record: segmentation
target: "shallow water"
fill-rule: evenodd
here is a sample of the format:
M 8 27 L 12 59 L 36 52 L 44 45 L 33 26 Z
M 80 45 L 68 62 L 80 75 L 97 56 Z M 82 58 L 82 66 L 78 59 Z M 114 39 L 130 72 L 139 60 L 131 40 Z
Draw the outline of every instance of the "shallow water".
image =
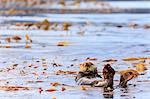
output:
M 150 57 L 150 33 L 149 35 L 150 29 L 144 29 L 143 26 L 150 23 L 150 14 L 37 14 L 33 16 L 0 16 L 1 23 L 0 30 L 0 34 L 1 46 L 8 45 L 12 46 L 12 48 L 0 48 L 0 69 L 6 69 L 12 67 L 13 64 L 19 64 L 15 69 L 8 72 L 0 72 L 0 80 L 1 86 L 5 85 L 9 85 L 24 86 L 32 87 L 32 90 L 22 91 L 0 91 L 0 98 L 3 99 L 21 99 L 19 98 L 28 99 L 44 99 L 51 98 L 55 95 L 57 99 L 69 99 L 73 98 L 80 99 L 91 99 L 106 98 L 107 94 L 113 96 L 114 99 L 130 99 L 134 98 L 139 99 L 145 99 L 149 98 L 150 85 L 149 68 L 149 61 L 147 61 L 148 65 L 148 70 L 144 72 L 144 74 L 128 83 L 130 84 L 127 89 L 116 88 L 120 76 L 116 73 L 115 80 L 115 90 L 111 93 L 103 93 L 102 88 L 90 88 L 85 91 L 79 89 L 74 80 L 75 75 L 55 75 L 56 70 L 63 70 L 78 71 L 80 63 L 85 61 L 86 57 L 95 57 L 99 60 L 93 61 L 98 67 L 99 71 L 102 71 L 102 64 L 105 64 L 104 59 L 116 59 L 119 61 L 113 64 L 113 66 L 117 71 L 126 69 L 130 68 L 135 69 L 131 63 L 133 62 L 125 62 L 120 59 L 130 57 Z M 60 23 L 65 22 L 70 22 L 73 24 L 69 31 L 62 31 L 61 29 L 55 30 L 43 31 L 45 30 L 35 30 L 31 29 L 27 30 L 25 27 L 19 28 L 11 25 L 13 23 L 18 22 L 22 22 L 31 21 L 38 22 L 43 20 L 47 19 L 51 22 L 56 22 Z M 66 86 L 66 90 L 62 92 L 60 85 L 55 89 L 59 90 L 55 92 L 46 92 L 44 91 L 40 94 L 37 89 L 41 87 L 44 90 L 51 88 L 50 82 L 58 82 L 64 84 L 70 85 L 76 87 L 71 88 Z M 23 39 L 18 43 L 14 42 L 6 43 L 4 39 L 7 37 L 11 37 L 14 35 L 19 35 Z M 33 42 L 30 49 L 25 49 L 25 34 L 29 34 Z M 61 47 L 56 44 L 61 41 L 65 41 L 70 42 L 70 45 Z M 136 23 L 138 24 L 137 28 L 133 28 L 128 25 L 132 22 Z M 53 67 L 51 64 L 55 62 L 63 65 L 59 67 Z M 42 60 L 45 59 L 46 67 L 42 66 Z M 123 28 L 117 28 L 116 25 L 123 25 Z M 37 66 L 37 68 L 32 67 L 28 67 L 31 63 L 33 66 Z M 42 75 L 41 72 L 46 72 L 46 75 Z M 37 78 L 33 73 L 39 74 Z M 33 81 L 44 81 L 39 83 Z M 77 59 L 76 62 L 72 60 Z M 23 70 L 25 73 L 21 73 Z M 72 64 L 75 66 L 70 66 Z M 46 68 L 48 70 L 43 70 Z M 61 26 L 58 27 L 61 28 Z

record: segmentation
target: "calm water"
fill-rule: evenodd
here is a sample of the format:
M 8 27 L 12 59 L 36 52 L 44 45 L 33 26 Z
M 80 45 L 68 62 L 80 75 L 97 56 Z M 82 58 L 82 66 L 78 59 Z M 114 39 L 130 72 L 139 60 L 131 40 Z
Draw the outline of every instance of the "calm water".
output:
M 0 16 L 1 27 L 0 27 L 1 45 L 11 45 L 13 48 L 0 48 L 0 69 L 5 69 L 12 66 L 12 64 L 19 64 L 17 68 L 7 73 L 5 72 L 1 72 L 0 80 L 1 85 L 11 85 L 26 86 L 33 87 L 32 90 L 26 91 L 18 91 L 14 92 L 0 91 L 0 99 L 21 99 L 19 98 L 27 99 L 45 99 L 49 98 L 50 99 L 54 96 L 58 99 L 69 99 L 73 98 L 80 99 L 103 99 L 105 96 L 101 88 L 89 88 L 89 90 L 85 91 L 73 88 L 67 88 L 67 90 L 63 92 L 61 91 L 51 92 L 53 93 L 46 92 L 38 93 L 38 88 L 41 87 L 45 90 L 51 87 L 50 84 L 52 82 L 58 82 L 70 85 L 77 86 L 74 80 L 74 75 L 55 75 L 54 73 L 58 70 L 68 70 L 79 71 L 79 64 L 84 61 L 88 57 L 95 57 L 99 59 L 93 62 L 98 66 L 99 71 L 102 71 L 102 64 L 104 64 L 101 60 L 108 59 L 118 59 L 119 61 L 113 65 L 116 70 L 120 70 L 130 68 L 136 69 L 128 62 L 124 62 L 120 59 L 128 57 L 150 57 L 150 29 L 144 29 L 143 26 L 150 23 L 150 14 L 148 13 L 146 14 L 39 14 L 32 16 Z M 149 97 L 150 85 L 149 78 L 149 70 L 147 70 L 144 75 L 139 76 L 138 78 L 128 83 L 136 84 L 136 88 L 131 85 L 126 89 L 115 88 L 112 94 L 113 94 L 114 99 L 130 99 L 134 98 L 139 99 L 145 99 Z M 43 19 L 47 19 L 51 22 L 56 22 L 60 23 L 65 22 L 70 22 L 73 24 L 70 29 L 70 30 L 66 32 L 61 30 L 61 25 L 58 26 L 59 30 L 51 30 L 47 31 L 39 30 L 27 30 L 23 27 L 18 29 L 10 24 L 16 22 L 34 21 L 35 22 L 45 20 Z M 14 35 L 18 35 L 22 38 L 21 42 L 17 43 L 13 42 L 9 44 L 4 41 L 5 38 L 13 36 Z M 25 34 L 29 34 L 33 42 L 30 49 L 25 49 Z M 68 46 L 60 47 L 55 45 L 61 41 L 66 41 L 72 43 Z M 42 61 L 43 57 L 45 60 L 46 58 L 47 70 L 43 70 Z M 129 24 L 134 22 L 138 24 L 137 28 L 133 28 L 129 27 Z M 60 67 L 52 67 L 52 62 L 54 62 L 64 65 Z M 119 80 L 119 76 L 120 75 L 116 74 L 115 79 L 115 86 L 120 82 L 116 81 Z M 28 83 L 28 81 L 36 81 L 38 80 L 42 80 L 42 83 Z M 31 64 L 39 67 L 37 68 L 31 68 L 27 67 Z M 48 76 L 40 75 L 43 71 L 46 72 Z M 19 71 L 25 71 L 25 75 L 21 75 Z M 31 73 L 35 73 L 39 74 L 38 78 Z M 122 25 L 122 28 L 117 28 L 116 25 Z M 56 88 L 60 91 L 60 86 Z M 69 65 L 74 64 L 74 67 Z M 75 59 L 78 61 L 71 61 Z M 35 61 L 40 61 L 39 63 Z

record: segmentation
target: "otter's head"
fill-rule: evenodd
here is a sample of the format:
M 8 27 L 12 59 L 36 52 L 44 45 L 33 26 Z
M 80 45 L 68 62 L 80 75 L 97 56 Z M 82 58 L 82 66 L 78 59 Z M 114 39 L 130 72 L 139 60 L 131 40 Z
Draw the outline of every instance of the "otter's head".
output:
M 85 63 L 81 63 L 80 66 L 80 70 L 76 78 L 76 81 L 83 77 L 89 78 L 100 77 L 102 77 L 98 74 L 97 67 L 91 62 L 83 62 Z
M 113 79 L 113 78 L 115 74 L 115 70 L 109 65 L 111 64 L 106 64 L 105 66 L 104 64 L 103 73 L 104 79 Z
M 85 63 L 81 63 L 80 66 L 80 72 L 89 73 L 97 73 L 97 67 L 91 62 L 83 62 Z

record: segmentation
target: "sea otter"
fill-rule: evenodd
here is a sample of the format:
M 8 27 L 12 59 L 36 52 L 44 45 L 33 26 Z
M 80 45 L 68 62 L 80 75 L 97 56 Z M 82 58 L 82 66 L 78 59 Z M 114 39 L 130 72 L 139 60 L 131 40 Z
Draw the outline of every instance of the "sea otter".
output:
M 115 83 L 113 83 L 115 72 L 115 71 L 111 66 L 110 64 L 105 64 L 103 70 L 103 79 L 98 73 L 98 71 L 96 66 L 91 62 L 85 62 L 81 64 L 80 65 L 80 70 L 77 75 L 75 79 L 75 81 L 76 81 L 78 85 L 90 85 L 94 87 L 104 87 L 105 90 L 113 90 L 113 84 Z M 119 86 L 124 88 L 127 87 L 127 82 L 132 79 L 138 76 L 138 72 L 135 72 L 135 70 L 123 70 L 125 71 L 121 71 L 120 73 L 121 77 L 120 75 L 120 81 Z
M 102 79 L 102 77 L 98 74 L 97 67 L 91 62 L 85 62 L 81 64 L 80 65 L 80 70 L 78 74 L 75 79 L 75 82 L 76 80 L 77 84 L 82 85 L 90 85 L 96 87 L 101 87 L 108 88 L 108 86 L 111 90 L 113 87 L 113 79 L 115 74 L 115 70 L 108 64 L 104 65 L 103 72 L 104 79 Z

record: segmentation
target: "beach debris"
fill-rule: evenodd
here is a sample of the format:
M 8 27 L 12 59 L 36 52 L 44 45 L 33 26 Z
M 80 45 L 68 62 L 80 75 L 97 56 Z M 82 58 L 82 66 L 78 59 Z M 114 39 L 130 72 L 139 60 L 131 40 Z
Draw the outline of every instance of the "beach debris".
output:
M 41 23 L 42 25 L 42 29 L 45 30 L 49 30 L 50 24 L 50 22 L 46 19 Z
M 84 86 L 79 87 L 82 89 L 80 90 L 87 90 L 87 88 L 88 87 Z
M 34 72 L 32 73 L 35 77 L 36 78 L 40 77 L 38 76 L 40 75 Z
M 57 72 L 56 70 L 56 75 L 62 75 L 73 74 L 77 74 L 77 72 L 75 71 L 66 71 L 58 70 Z
M 26 13 L 22 10 L 18 10 L 13 8 L 12 9 L 6 10 L 5 13 L 6 14 L 12 15 L 17 14 L 22 14 Z
M 117 28 L 122 28 L 124 26 L 122 25 L 116 25 Z
M 145 24 L 144 27 L 146 29 L 150 29 L 150 24 Z
M 146 57 L 141 57 L 139 58 L 133 57 L 129 58 L 124 58 L 121 60 L 126 61 L 132 61 L 145 60 L 150 60 L 150 58 Z
M 52 99 L 56 99 L 56 96 L 53 96 Z
M 14 25 L 17 26 L 21 26 L 30 27 L 34 25 L 34 23 L 24 22 L 20 22 L 22 23 L 18 22 Z
M 97 58 L 93 57 L 88 57 L 87 56 L 86 61 L 94 61 L 99 60 Z
M 103 62 L 117 62 L 117 60 L 113 59 L 108 59 L 106 60 L 101 61 Z
M 28 87 L 16 86 L 0 86 L 0 90 L 9 91 L 13 91 L 26 90 L 30 90 L 30 88 Z
M 135 28 L 139 25 L 138 24 L 134 22 L 130 22 L 132 23 L 129 23 L 129 27 L 134 28 Z
M 58 41 L 57 46 L 67 46 L 71 44 L 72 43 L 65 41 L 61 41 L 63 42 L 59 42 Z
M 46 19 L 41 22 L 34 23 L 34 25 L 38 27 L 39 29 L 48 30 L 49 30 L 50 26 L 50 21 L 49 23 L 48 19 Z
M 50 92 L 53 92 L 58 91 L 54 88 L 50 88 L 44 91 Z
M 38 81 L 27 81 L 27 83 L 41 83 L 45 81 L 40 80 L 36 80 Z
M 33 28 L 38 29 L 49 30 L 51 25 L 49 21 L 47 20 L 49 19 L 45 19 L 41 22 L 20 22 L 19 24 L 19 22 L 14 25 L 17 26 L 21 26 L 28 27 L 25 29 L 30 29 L 30 27 L 35 27 Z
M 78 61 L 78 59 L 73 59 L 70 61 Z
M 72 2 L 71 5 L 75 6 L 79 6 L 81 2 L 80 0 L 74 0 L 73 4 Z
M 26 43 L 25 48 L 29 49 L 27 48 L 31 48 L 31 46 L 27 44 Z
M 146 70 L 147 70 L 147 68 L 145 64 L 141 63 L 135 65 L 136 69 L 138 72 L 142 72 Z
M 11 42 L 11 38 L 10 37 L 6 37 L 8 38 L 5 38 L 5 41 L 9 43 Z
M 17 42 L 23 39 L 19 36 L 18 35 L 14 35 L 12 38 L 12 40 L 15 40 Z
M 63 65 L 56 63 L 52 63 L 53 67 L 58 67 Z
M 54 87 L 61 85 L 61 84 L 57 82 L 53 82 L 49 84 L 51 84 L 51 86 L 56 86 Z
M 0 46 L 0 48 L 13 48 L 9 45 L 4 45 L 6 46 Z
M 27 33 L 25 36 L 26 42 L 27 44 L 29 40 L 31 44 L 32 42 L 32 41 L 29 35 Z
M 71 23 L 65 22 L 63 24 L 63 29 L 64 31 L 68 31 L 70 27 L 71 25 L 72 27 Z
M 25 48 L 28 48 L 26 49 L 31 48 L 31 45 L 28 43 L 32 43 L 32 41 L 29 35 L 27 34 L 25 35 L 26 43 Z
M 124 58 L 123 61 L 136 61 L 140 59 L 138 58 L 133 58 L 135 57 L 131 58 Z
M 40 59 L 42 60 L 42 65 L 43 67 L 47 67 L 47 60 L 44 58 Z
M 63 87 L 62 86 L 61 91 L 65 91 L 66 89 L 67 88 Z
M 38 92 L 41 94 L 43 91 L 43 89 L 42 88 L 38 88 Z
M 59 4 L 63 6 L 63 7 L 67 5 L 66 4 L 65 0 L 60 0 Z

